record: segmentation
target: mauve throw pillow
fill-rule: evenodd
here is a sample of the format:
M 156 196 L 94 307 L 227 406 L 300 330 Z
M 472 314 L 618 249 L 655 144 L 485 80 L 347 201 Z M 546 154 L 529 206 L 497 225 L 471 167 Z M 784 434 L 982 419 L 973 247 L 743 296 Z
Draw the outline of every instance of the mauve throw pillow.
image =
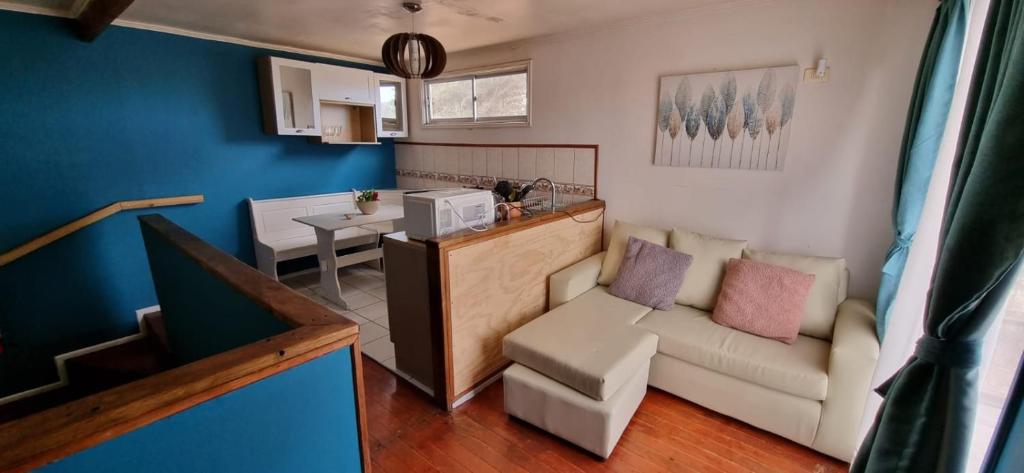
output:
M 612 295 L 660 310 L 668 310 L 672 308 L 686 272 L 692 262 L 692 256 L 631 236 L 628 240 L 627 246 L 616 278 L 608 289 Z
M 791 344 L 796 342 L 809 293 L 816 276 L 784 267 L 746 259 L 731 258 L 727 263 L 725 275 L 712 318 L 715 323 L 749 333 Z

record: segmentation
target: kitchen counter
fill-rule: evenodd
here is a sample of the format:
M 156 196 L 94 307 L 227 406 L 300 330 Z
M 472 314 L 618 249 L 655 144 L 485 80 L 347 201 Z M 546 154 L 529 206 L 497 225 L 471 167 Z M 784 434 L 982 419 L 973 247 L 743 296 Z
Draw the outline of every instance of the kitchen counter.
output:
M 576 217 L 598 209 L 603 211 L 605 204 L 603 200 L 597 199 L 590 199 L 553 211 L 534 211 L 532 215 L 519 217 L 487 225 L 488 230 L 480 232 L 469 229 L 460 230 L 451 234 L 421 241 L 409 239 L 404 232 L 398 232 L 385 236 L 401 242 L 424 243 L 439 247 L 460 246 L 474 241 L 492 238 L 506 233 L 520 231 L 555 220 Z
M 402 232 L 386 235 L 383 240 L 388 294 L 387 301 L 392 341 L 395 345 L 396 368 L 433 396 L 440 405 L 450 410 L 494 379 L 510 363 L 501 354 L 501 340 L 505 335 L 547 311 L 547 281 L 551 274 L 601 251 L 605 201 L 592 199 L 567 206 L 554 212 L 541 212 L 489 225 L 487 230 L 478 232 L 469 229 L 425 241 L 411 240 Z

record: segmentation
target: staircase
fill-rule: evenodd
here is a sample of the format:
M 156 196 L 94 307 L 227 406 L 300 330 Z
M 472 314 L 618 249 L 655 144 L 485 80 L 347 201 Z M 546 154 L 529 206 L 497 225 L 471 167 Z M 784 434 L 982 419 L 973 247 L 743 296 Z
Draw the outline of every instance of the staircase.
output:
M 0 406 L 0 425 L 82 398 L 168 370 L 177 366 L 169 350 L 162 316 L 157 312 L 144 315 L 142 321 L 145 327 L 141 338 L 65 360 L 66 385 Z

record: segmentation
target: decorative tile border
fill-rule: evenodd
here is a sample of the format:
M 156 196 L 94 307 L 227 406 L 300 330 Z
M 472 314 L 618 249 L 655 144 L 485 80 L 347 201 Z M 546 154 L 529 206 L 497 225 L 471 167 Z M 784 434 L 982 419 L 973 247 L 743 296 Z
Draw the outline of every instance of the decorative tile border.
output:
M 436 181 L 447 183 L 454 187 L 462 186 L 469 187 L 482 187 L 491 190 L 499 180 L 507 180 L 517 187 L 529 184 L 531 180 L 511 179 L 500 179 L 490 176 L 482 176 L 454 174 L 404 169 L 396 169 L 396 176 L 403 177 Z M 555 189 L 559 193 L 590 197 L 596 197 L 595 186 L 561 183 L 555 182 Z M 539 191 L 549 191 L 550 187 L 547 182 L 538 182 L 535 189 Z
M 438 143 L 396 142 L 396 173 L 400 187 L 419 189 L 442 186 L 453 187 L 459 186 L 493 188 L 497 180 L 507 180 L 518 186 L 531 182 L 538 177 L 546 177 L 554 181 L 557 191 L 564 195 L 595 197 L 597 193 L 598 145 L 564 145 Z M 547 183 L 538 183 L 538 190 L 549 190 Z

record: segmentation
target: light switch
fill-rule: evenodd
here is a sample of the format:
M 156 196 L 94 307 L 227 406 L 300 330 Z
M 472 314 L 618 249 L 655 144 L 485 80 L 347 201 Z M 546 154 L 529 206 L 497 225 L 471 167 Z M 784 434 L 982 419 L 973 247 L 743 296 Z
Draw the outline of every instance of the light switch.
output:
M 830 72 L 830 68 L 825 67 L 823 76 L 818 77 L 816 68 L 808 68 L 804 70 L 803 82 L 808 83 L 823 83 L 829 81 Z

